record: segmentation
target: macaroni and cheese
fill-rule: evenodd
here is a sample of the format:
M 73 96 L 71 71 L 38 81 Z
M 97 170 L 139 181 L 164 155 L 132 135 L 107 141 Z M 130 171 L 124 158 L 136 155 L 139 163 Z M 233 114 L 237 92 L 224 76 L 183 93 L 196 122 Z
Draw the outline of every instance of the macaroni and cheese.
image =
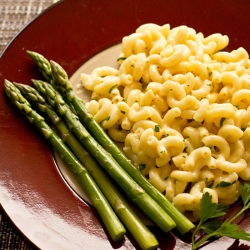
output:
M 159 190 L 182 212 L 194 220 L 199 219 L 199 203 L 203 193 L 208 192 L 212 197 L 213 202 L 225 204 L 233 204 L 240 196 L 239 179 L 250 180 L 250 145 L 249 141 L 250 129 L 250 62 L 248 52 L 243 48 L 239 48 L 230 52 L 224 50 L 229 42 L 229 38 L 225 35 L 217 33 L 207 37 L 191 28 L 183 25 L 171 29 L 169 24 L 161 26 L 149 23 L 141 26 L 132 34 L 124 37 L 122 41 L 122 51 L 118 58 L 119 67 L 115 68 L 105 66 L 97 68 L 90 74 L 81 73 L 81 82 L 83 87 L 92 92 L 92 100 L 85 104 L 95 119 L 107 132 L 113 140 L 124 143 L 123 149 L 128 158 L 132 161 L 151 182 Z

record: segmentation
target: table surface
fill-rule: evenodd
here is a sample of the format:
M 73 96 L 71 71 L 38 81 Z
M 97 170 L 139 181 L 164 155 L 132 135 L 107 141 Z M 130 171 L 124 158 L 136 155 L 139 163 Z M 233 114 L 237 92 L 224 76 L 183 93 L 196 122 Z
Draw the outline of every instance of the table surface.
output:
M 0 55 L 8 44 L 17 33 L 31 20 L 37 16 L 41 13 L 47 8 L 59 0 L 1 0 L 0 9 Z M 0 212 L 0 250 L 32 250 L 37 248 L 31 244 L 11 223 L 7 217 L 1 209 Z

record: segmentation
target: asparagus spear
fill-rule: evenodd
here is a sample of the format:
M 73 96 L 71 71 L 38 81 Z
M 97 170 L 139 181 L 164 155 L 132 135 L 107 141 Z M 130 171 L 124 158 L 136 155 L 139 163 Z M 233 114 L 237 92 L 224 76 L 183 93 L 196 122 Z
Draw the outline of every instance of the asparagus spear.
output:
M 50 63 L 45 57 L 38 53 L 37 52 L 27 51 L 28 55 L 31 57 L 38 67 L 39 71 L 41 72 L 43 76 L 46 80 L 47 82 L 51 82 L 53 80 L 52 75 L 51 67 Z
M 93 118 L 86 108 L 82 100 L 77 97 L 73 90 L 68 78 L 67 74 L 63 68 L 58 64 L 51 61 L 51 67 L 49 61 L 39 53 L 28 51 L 29 54 L 37 65 L 39 70 L 48 81 L 57 89 L 60 87 L 61 93 L 62 91 L 67 98 L 67 101 L 70 102 L 76 111 L 81 121 L 86 127 L 90 132 L 95 139 L 111 154 L 120 165 L 152 198 L 167 212 L 176 223 L 176 227 L 180 233 L 184 234 L 194 228 L 194 224 L 175 208 L 173 204 L 160 192 L 142 175 L 139 169 L 134 166 L 108 136 L 99 125 Z M 48 68 L 53 69 L 53 78 L 51 71 L 48 73 Z
M 95 120 L 85 107 L 84 103 L 75 93 L 68 79 L 67 73 L 65 71 L 59 64 L 50 60 L 53 79 L 53 84 L 56 85 L 67 98 L 68 102 L 70 102 L 74 108 L 81 121 L 86 127 L 90 132 L 95 139 L 105 148 L 124 169 L 157 203 L 161 205 L 164 210 L 169 214 L 176 224 L 176 228 L 183 234 L 184 234 L 194 228 L 194 224 L 175 208 L 173 204 L 156 189 L 141 173 L 139 169 L 134 166 L 115 144 Z
M 114 241 L 118 241 L 122 239 L 126 231 L 124 227 L 112 209 L 105 197 L 100 190 L 86 169 L 78 160 L 59 137 L 55 134 L 53 130 L 48 126 L 43 117 L 34 111 L 28 101 L 22 96 L 20 92 L 12 83 L 5 79 L 4 87 L 7 95 L 15 106 L 17 106 L 19 110 L 23 112 L 23 113 L 31 123 L 35 125 L 37 128 L 45 137 L 55 149 L 75 175 L 87 194 L 103 221 L 110 235 Z
M 106 151 L 102 146 L 98 144 L 81 123 L 76 115 L 72 112 L 70 108 L 63 100 L 62 96 L 49 84 L 45 82 L 37 80 L 32 80 L 33 83 L 36 89 L 40 92 L 65 120 L 68 126 L 92 155 L 117 183 L 124 190 L 134 203 L 138 205 L 150 219 L 164 231 L 166 232 L 170 230 L 175 227 L 175 223 L 167 213 L 138 185 L 114 159 L 111 154 Z
M 54 79 L 53 79 L 51 67 L 50 63 L 45 57 L 40 54 L 35 52 L 27 51 L 28 54 L 36 63 L 40 72 L 41 72 L 43 76 L 46 80 L 48 82 L 53 86 L 55 87 Z M 75 113 L 73 105 L 69 102 L 65 96 L 63 96 L 66 103 L 71 107 L 72 111 L 74 111 Z
M 24 97 L 33 105 L 37 107 L 40 111 L 45 113 L 50 120 L 55 126 L 58 131 L 65 142 L 71 149 L 86 168 L 89 172 L 106 197 L 112 207 L 118 216 L 124 224 L 134 237 L 137 242 L 142 249 L 148 250 L 157 248 L 158 243 L 155 237 L 142 222 L 135 213 L 113 184 L 110 179 L 87 150 L 84 148 L 77 138 L 73 135 L 59 115 L 55 112 L 52 106 L 48 104 L 44 98 L 40 95 L 38 91 L 30 86 L 21 84 L 13 83 L 21 92 Z

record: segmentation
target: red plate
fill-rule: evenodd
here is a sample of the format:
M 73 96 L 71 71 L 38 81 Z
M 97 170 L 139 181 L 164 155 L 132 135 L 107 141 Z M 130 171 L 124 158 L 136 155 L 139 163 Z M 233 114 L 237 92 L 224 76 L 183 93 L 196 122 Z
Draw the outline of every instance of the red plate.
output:
M 206 36 L 218 32 L 229 36 L 230 42 L 228 49 L 232 50 L 242 46 L 250 53 L 250 40 L 249 36 L 250 26 L 250 4 L 248 0 L 236 1 L 212 0 L 208 1 L 192 0 L 194 1 L 166 0 L 149 1 L 141 0 L 128 1 L 80 0 L 65 0 L 47 10 L 20 32 L 3 53 L 0 60 L 0 86 L 1 90 L 0 105 L 0 173 L 0 199 L 1 205 L 13 222 L 25 236 L 41 249 L 95 249 L 139 249 L 129 233 L 123 242 L 113 243 L 110 239 L 95 211 L 87 204 L 69 187 L 60 174 L 56 166 L 51 149 L 43 137 L 37 131 L 10 102 L 4 94 L 3 85 L 4 79 L 29 84 L 31 78 L 41 78 L 35 66 L 25 51 L 30 50 L 37 51 L 49 59 L 56 61 L 64 67 L 70 76 L 85 62 L 99 52 L 121 41 L 122 37 L 133 33 L 139 25 L 150 22 L 161 25 L 169 23 L 172 28 L 183 24 L 193 28 Z M 177 237 L 157 231 L 156 234 L 160 242 L 160 249 L 190 249 L 188 237 Z M 231 246 L 231 249 L 237 249 L 238 243 L 223 238 L 207 246 L 203 249 L 225 249 Z M 240 224 L 246 229 L 250 220 L 246 219 Z

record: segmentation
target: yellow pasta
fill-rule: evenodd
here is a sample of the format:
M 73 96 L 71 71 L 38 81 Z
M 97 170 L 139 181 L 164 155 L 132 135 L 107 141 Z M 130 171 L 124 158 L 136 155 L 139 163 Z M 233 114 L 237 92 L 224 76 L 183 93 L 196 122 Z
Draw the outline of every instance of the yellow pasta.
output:
M 231 204 L 239 198 L 239 179 L 250 180 L 250 148 L 249 144 L 250 130 L 250 62 L 248 52 L 243 48 L 239 48 L 230 52 L 224 50 L 229 43 L 228 36 L 217 33 L 205 37 L 202 33 L 184 25 L 172 28 L 167 24 L 162 26 L 155 24 L 149 23 L 140 26 L 135 32 L 123 38 L 117 69 L 106 66 L 97 68 L 90 74 L 81 73 L 81 82 L 83 87 L 92 91 L 92 100 L 86 103 L 88 110 L 106 131 L 113 140 L 124 143 L 123 149 L 128 158 L 132 161 L 151 182 L 158 189 L 182 212 L 190 216 L 195 220 L 199 218 L 199 203 L 203 193 L 208 192 L 212 197 L 212 201 L 218 203 Z

